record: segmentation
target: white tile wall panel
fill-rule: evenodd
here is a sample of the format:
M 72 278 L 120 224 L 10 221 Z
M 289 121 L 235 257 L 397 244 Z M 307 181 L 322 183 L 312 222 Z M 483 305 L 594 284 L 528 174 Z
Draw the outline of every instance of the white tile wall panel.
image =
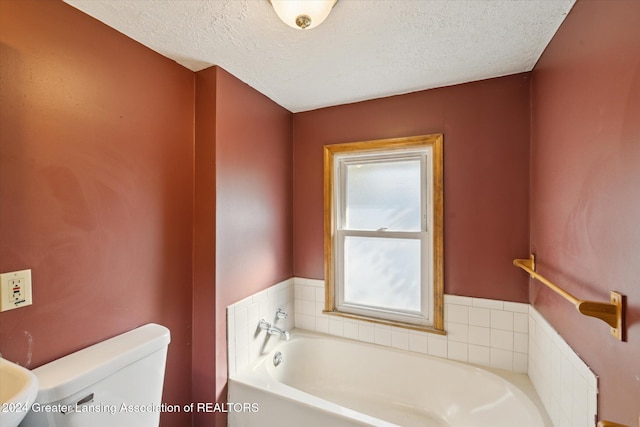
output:
M 528 304 L 510 302 L 452 295 L 445 295 L 445 327 L 448 335 L 442 336 L 420 331 L 410 331 L 400 328 L 331 316 L 322 313 L 324 306 L 324 281 L 300 278 L 294 278 L 295 314 L 296 327 L 367 342 L 473 363 L 485 366 L 502 368 L 526 374 L 528 367 Z

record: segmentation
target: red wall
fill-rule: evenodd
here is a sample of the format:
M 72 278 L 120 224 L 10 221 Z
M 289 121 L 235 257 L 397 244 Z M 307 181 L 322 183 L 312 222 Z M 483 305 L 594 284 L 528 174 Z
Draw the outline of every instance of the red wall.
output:
M 226 342 L 226 307 L 246 297 L 292 276 L 292 114 L 219 67 L 215 67 L 197 73 L 196 136 L 196 234 L 195 259 L 200 267 L 196 273 L 194 293 L 199 301 L 194 300 L 194 339 L 200 349 L 194 348 L 194 401 L 226 401 L 227 365 Z M 211 414 L 196 414 L 196 425 L 210 425 Z M 226 425 L 224 414 L 218 414 L 216 425 Z M 198 324 L 202 324 L 202 332 L 195 330 Z M 215 340 L 212 330 L 215 316 Z
M 323 279 L 323 167 L 322 146 L 327 144 L 437 133 L 444 133 L 445 273 L 445 292 L 452 294 L 527 302 L 526 279 L 511 264 L 513 258 L 528 255 L 529 107 L 529 74 L 511 76 L 300 113 L 294 116 L 294 275 L 301 277 Z
M 1 1 L 0 13 L 0 272 L 31 268 L 33 277 L 33 306 L 0 313 L 0 351 L 4 357 L 32 368 L 151 321 L 168 326 L 171 331 L 163 401 L 179 405 L 190 401 L 191 280 L 193 145 L 193 73 L 59 1 Z M 188 425 L 189 415 L 163 415 L 163 425 Z
M 192 402 L 213 402 L 217 401 L 215 392 L 216 370 L 215 362 L 216 340 L 215 316 L 216 316 L 215 296 L 216 216 L 216 174 L 215 170 L 216 156 L 215 142 L 216 122 L 216 101 L 217 69 L 213 67 L 196 73 L 195 120 L 194 228 L 193 241 L 193 301 L 192 308 L 193 330 L 192 365 Z M 207 425 L 205 413 L 195 415 L 196 425 Z
M 640 1 L 591 1 L 579 0 L 536 65 L 532 77 L 532 138 L 531 241 L 536 251 L 539 272 L 580 298 L 608 301 L 610 289 L 627 295 L 628 342 L 619 342 L 610 336 L 608 326 L 597 319 L 583 317 L 568 303 L 536 283 L 532 283 L 530 299 L 534 305 L 600 377 L 600 418 L 632 426 L 637 425 L 640 412 L 640 230 Z

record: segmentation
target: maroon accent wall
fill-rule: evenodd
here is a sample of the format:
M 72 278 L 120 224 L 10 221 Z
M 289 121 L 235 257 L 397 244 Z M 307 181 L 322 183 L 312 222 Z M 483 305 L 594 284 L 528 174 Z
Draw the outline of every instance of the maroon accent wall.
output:
M 580 298 L 608 301 L 610 290 L 616 290 L 627 296 L 628 342 L 619 342 L 610 336 L 608 326 L 597 319 L 582 317 L 569 303 L 532 281 L 530 297 L 533 304 L 598 375 L 600 387 L 599 403 L 600 418 L 632 426 L 637 425 L 640 414 L 640 169 L 640 1 L 592 1 L 578 0 L 534 69 L 532 76 L 531 242 L 536 251 L 539 272 Z
M 445 273 L 445 292 L 452 294 L 527 302 L 526 278 L 511 265 L 512 259 L 528 254 L 529 110 L 529 74 L 520 74 L 511 76 L 294 114 L 294 275 L 323 280 L 323 167 L 322 146 L 327 144 L 438 133 L 444 133 Z
M 199 347 L 194 349 L 194 401 L 226 401 L 227 366 L 226 341 L 226 306 L 292 276 L 292 114 L 218 66 L 196 73 L 196 232 L 195 252 L 196 268 L 194 292 L 194 343 Z M 210 425 L 214 417 L 210 414 L 196 414 L 195 425 Z M 226 425 L 225 413 L 215 416 L 216 425 Z
M 190 403 L 192 225 L 193 133 L 193 73 L 59 1 L 0 1 L 0 272 L 31 268 L 33 281 L 33 306 L 0 313 L 0 351 L 5 358 L 32 368 L 149 322 L 161 323 L 171 329 L 163 402 L 178 404 Z M 190 424 L 190 414 L 162 414 L 162 425 L 184 426 Z
M 215 353 L 216 348 L 215 307 L 216 205 L 216 175 L 215 171 L 216 157 L 215 141 L 216 123 L 216 97 L 217 69 L 213 67 L 196 73 L 195 120 L 194 230 L 193 237 L 193 302 L 192 306 L 193 332 L 192 363 L 192 402 L 216 402 L 215 386 L 216 376 Z M 195 425 L 209 425 L 206 414 L 196 413 L 194 417 Z
M 216 248 L 216 392 L 218 399 L 226 399 L 227 366 L 226 341 L 226 306 L 288 278 L 293 275 L 292 232 L 292 114 L 222 69 L 218 68 L 216 154 Z

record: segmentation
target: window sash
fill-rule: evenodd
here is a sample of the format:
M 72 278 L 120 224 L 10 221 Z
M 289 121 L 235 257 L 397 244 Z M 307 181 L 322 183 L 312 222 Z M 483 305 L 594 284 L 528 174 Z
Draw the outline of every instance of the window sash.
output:
M 371 154 L 372 153 L 360 154 L 344 154 L 336 157 L 334 173 L 338 184 L 335 188 L 336 196 L 336 213 L 337 221 L 336 225 L 337 229 L 348 229 L 347 224 L 348 217 L 347 212 L 348 203 L 347 198 L 348 177 L 347 168 L 353 166 L 371 164 L 377 164 L 388 165 L 399 162 L 415 161 L 419 162 L 420 175 L 419 179 L 420 187 L 420 199 L 418 202 L 419 205 L 420 227 L 414 231 L 427 230 L 429 225 L 427 212 L 429 208 L 428 200 L 430 195 L 427 181 L 431 173 L 429 158 L 431 151 L 427 146 L 416 152 L 416 150 L 390 153 L 386 152 Z M 394 231 L 390 223 L 388 227 L 383 227 L 388 231 Z
M 387 319 L 402 322 L 424 325 L 432 325 L 433 321 L 430 315 L 433 311 L 433 303 L 431 281 L 431 270 L 428 263 L 431 258 L 431 236 L 426 232 L 398 232 L 351 230 L 337 230 L 335 236 L 335 271 L 336 309 L 342 312 L 365 316 L 375 313 Z M 420 309 L 416 311 L 396 308 L 388 309 L 383 307 L 354 302 L 349 303 L 345 302 L 345 269 L 344 262 L 346 237 L 365 237 L 395 240 L 399 239 L 416 240 L 420 241 Z

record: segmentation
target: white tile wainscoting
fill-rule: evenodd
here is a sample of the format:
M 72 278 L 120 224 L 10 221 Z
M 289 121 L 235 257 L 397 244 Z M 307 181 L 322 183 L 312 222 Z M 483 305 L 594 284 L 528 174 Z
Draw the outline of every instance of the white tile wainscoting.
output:
M 258 325 L 261 318 L 289 332 L 294 326 L 294 279 L 288 279 L 244 299 L 227 307 L 227 343 L 228 375 L 232 375 L 248 366 L 259 358 L 261 354 L 269 352 L 272 347 L 276 345 L 280 338 L 275 336 L 270 336 L 264 331 L 259 330 Z M 288 314 L 287 319 L 275 319 L 278 308 L 285 310 Z
M 597 408 L 597 377 L 535 309 L 528 304 L 451 295 L 445 295 L 445 336 L 323 314 L 324 302 L 324 281 L 304 278 L 292 278 L 272 286 L 232 305 L 227 308 L 228 342 L 228 364 L 229 376 L 241 370 L 276 345 L 280 337 L 270 336 L 258 329 L 258 321 L 263 318 L 286 330 L 294 327 L 376 344 L 515 372 L 528 374 L 548 413 L 556 427 L 594 427 Z M 279 307 L 290 313 L 287 319 L 275 320 L 275 314 Z
M 598 381 L 597 377 L 584 362 L 542 316 L 534 307 L 530 306 L 529 313 L 529 364 L 528 375 L 543 403 L 548 414 L 556 427 L 595 426 L 597 409 Z
M 322 314 L 324 303 L 324 281 L 295 278 L 295 323 L 296 327 L 352 339 L 465 362 L 522 373 L 526 373 L 528 365 L 528 304 L 508 302 L 450 295 L 445 295 L 445 328 L 447 335 L 442 335 Z

